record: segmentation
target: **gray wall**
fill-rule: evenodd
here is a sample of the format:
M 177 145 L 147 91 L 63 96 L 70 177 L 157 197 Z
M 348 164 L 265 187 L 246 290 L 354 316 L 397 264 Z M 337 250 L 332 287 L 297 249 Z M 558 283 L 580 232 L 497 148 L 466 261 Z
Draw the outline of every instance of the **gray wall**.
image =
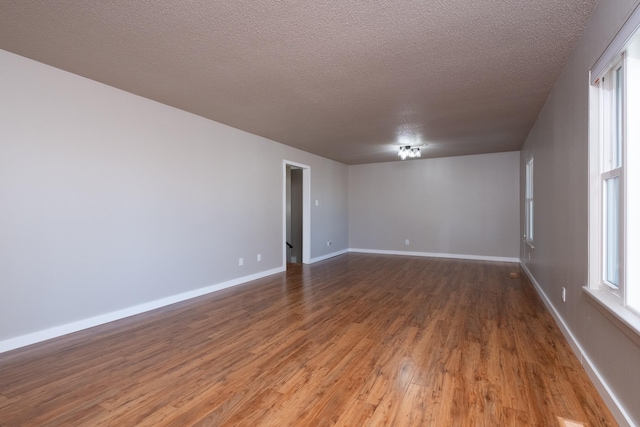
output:
M 636 423 L 640 423 L 640 349 L 638 336 L 610 318 L 583 292 L 582 287 L 587 283 L 588 269 L 588 98 L 589 70 L 611 41 L 637 2 L 633 0 L 602 0 L 595 10 L 582 37 L 568 61 L 545 106 L 521 151 L 521 194 L 524 195 L 524 165 L 527 158 L 534 156 L 534 250 L 521 242 L 521 258 L 548 299 L 550 304 L 584 353 L 584 361 L 588 369 L 595 369 L 604 380 Z M 561 287 L 567 287 L 567 303 L 561 303 Z M 521 221 L 524 226 L 524 209 L 521 210 Z M 525 200 L 521 197 L 521 208 Z
M 484 257 L 518 258 L 519 208 L 518 202 L 519 182 L 519 152 L 502 153 L 360 165 L 349 167 L 349 247 L 358 249 L 464 255 Z M 405 245 L 405 239 L 409 239 L 409 245 Z
M 283 268 L 284 159 L 311 166 L 311 197 L 321 202 L 311 208 L 311 258 L 318 258 L 347 248 L 347 166 L 172 108 L 0 50 L 0 344 L 14 338 L 240 278 Z M 238 266 L 239 257 L 244 257 L 244 266 Z M 329 249 L 324 242 L 334 241 Z

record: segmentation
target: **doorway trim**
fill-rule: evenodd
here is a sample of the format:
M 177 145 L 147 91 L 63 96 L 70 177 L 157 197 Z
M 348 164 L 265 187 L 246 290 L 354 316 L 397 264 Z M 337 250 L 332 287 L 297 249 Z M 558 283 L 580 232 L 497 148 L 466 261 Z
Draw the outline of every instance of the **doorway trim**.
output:
M 310 234 L 311 188 L 311 170 L 310 166 L 291 161 L 285 159 L 283 162 L 283 202 L 282 217 L 283 225 L 282 230 L 283 234 L 282 243 L 282 267 L 286 270 L 287 261 L 286 256 L 287 198 L 287 166 L 292 166 L 303 170 L 302 182 L 302 264 L 310 264 L 311 232 Z

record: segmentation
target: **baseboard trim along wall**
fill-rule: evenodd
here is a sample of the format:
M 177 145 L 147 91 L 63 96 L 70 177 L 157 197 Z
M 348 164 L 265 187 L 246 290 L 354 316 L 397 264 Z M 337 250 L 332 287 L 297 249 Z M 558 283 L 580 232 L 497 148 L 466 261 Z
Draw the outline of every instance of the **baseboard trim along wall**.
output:
M 348 253 L 349 251 L 348 249 L 344 249 L 339 251 L 313 258 L 310 261 L 311 264 L 328 259 L 341 255 Z
M 152 301 L 120 310 L 89 318 L 5 340 L 0 342 L 0 353 L 23 347 L 86 329 L 146 312 L 159 308 L 221 290 L 285 271 L 286 267 L 282 266 L 273 269 L 251 275 L 245 276 L 195 290 Z M 313 263 L 328 259 L 347 253 L 348 249 L 338 251 L 317 257 L 309 261 Z
M 632 420 L 622 405 L 603 378 L 582 347 L 555 308 L 546 294 L 533 275 L 522 261 L 520 261 L 521 268 L 526 274 L 549 311 L 565 337 L 596 388 L 613 415 L 620 425 L 633 425 Z
M 519 258 L 505 257 L 485 256 L 462 254 L 435 253 L 425 252 L 395 251 L 355 248 L 351 248 L 347 251 L 358 253 L 380 254 L 393 255 L 426 257 L 446 258 L 459 259 L 474 260 L 489 261 L 508 262 L 518 263 L 520 262 Z
M 153 310 L 159 308 L 221 290 L 285 271 L 284 266 L 273 269 L 234 279 L 206 287 L 156 300 L 97 316 L 55 327 L 5 340 L 0 342 L 0 353 L 6 352 L 15 349 L 72 333 Z

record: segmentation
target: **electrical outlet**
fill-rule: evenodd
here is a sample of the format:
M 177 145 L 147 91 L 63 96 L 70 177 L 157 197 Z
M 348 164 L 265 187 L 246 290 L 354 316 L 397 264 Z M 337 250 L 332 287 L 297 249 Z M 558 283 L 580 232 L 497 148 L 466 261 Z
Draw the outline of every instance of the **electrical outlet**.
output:
M 405 245 L 409 245 L 410 244 L 410 240 L 409 239 L 405 239 Z
M 239 258 L 239 266 L 243 266 L 244 261 L 243 258 Z
M 562 287 L 562 301 L 565 302 L 566 302 L 566 288 L 564 287 Z
M 260 262 L 261 260 L 261 254 L 257 254 L 257 261 Z
M 332 245 L 332 241 L 331 240 L 327 240 L 327 246 L 331 246 Z

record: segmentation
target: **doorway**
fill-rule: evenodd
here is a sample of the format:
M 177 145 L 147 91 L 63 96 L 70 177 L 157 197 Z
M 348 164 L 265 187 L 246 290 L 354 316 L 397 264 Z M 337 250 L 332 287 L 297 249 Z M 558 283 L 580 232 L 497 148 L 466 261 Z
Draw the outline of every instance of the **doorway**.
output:
M 310 255 L 310 170 L 309 166 L 284 160 L 284 176 L 283 239 L 283 265 L 285 269 L 291 264 L 309 264 Z

